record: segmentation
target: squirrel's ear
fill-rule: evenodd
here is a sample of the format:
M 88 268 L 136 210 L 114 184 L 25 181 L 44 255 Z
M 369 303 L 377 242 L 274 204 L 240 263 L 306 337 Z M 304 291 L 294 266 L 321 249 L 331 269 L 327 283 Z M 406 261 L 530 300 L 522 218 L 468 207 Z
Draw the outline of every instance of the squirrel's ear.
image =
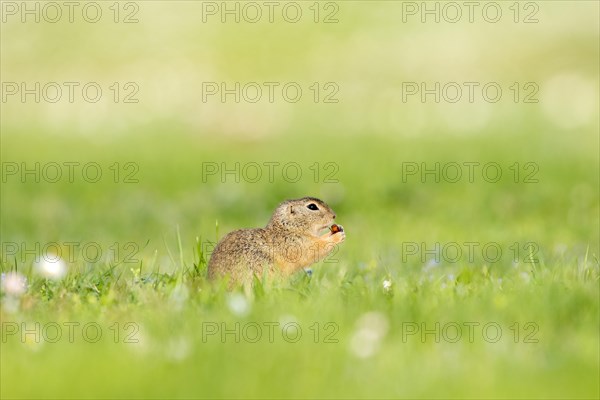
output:
M 289 214 L 294 214 L 295 210 L 294 212 L 293 205 L 290 205 L 288 210 L 289 212 Z

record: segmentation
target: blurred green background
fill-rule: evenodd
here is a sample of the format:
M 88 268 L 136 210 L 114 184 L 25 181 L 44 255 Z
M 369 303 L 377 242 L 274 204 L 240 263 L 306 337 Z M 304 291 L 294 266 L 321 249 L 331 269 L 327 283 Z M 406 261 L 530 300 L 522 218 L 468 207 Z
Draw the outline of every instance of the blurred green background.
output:
M 449 397 L 598 398 L 599 154 L 599 5 L 588 1 L 516 2 L 475 2 L 470 21 L 469 8 L 460 2 L 274 2 L 271 19 L 267 3 L 164 1 L 77 3 L 70 23 L 67 6 L 60 5 L 61 19 L 47 2 L 1 2 L 1 211 L 2 273 L 18 273 L 27 278 L 27 291 L 14 296 L 3 282 L 1 377 L 2 398 L 165 397 Z M 309 195 L 322 198 L 334 208 L 348 238 L 331 261 L 314 266 L 312 278 L 297 276 L 282 286 L 261 288 L 250 294 L 230 294 L 205 284 L 202 259 L 217 240 L 230 230 L 264 225 L 279 201 Z M 297 343 L 202 341 L 206 322 L 233 324 L 297 320 L 306 339 Z M 81 340 L 37 344 L 6 332 L 15 325 L 97 321 L 105 334 L 97 344 Z M 433 336 L 405 338 L 407 324 L 498 323 L 504 332 L 496 344 L 482 339 L 434 342 Z M 36 274 L 36 249 L 58 242 L 69 273 L 64 279 L 52 280 Z M 428 248 L 478 242 L 473 261 L 464 254 L 456 262 Z M 312 343 L 312 323 L 335 323 L 337 343 Z M 137 344 L 113 342 L 110 325 L 135 322 Z M 477 166 L 472 183 L 465 163 L 496 164 L 503 173 L 496 182 L 487 181 Z M 236 103 L 235 95 L 207 94 L 208 87 L 248 88 Z M 91 263 L 79 248 L 85 243 L 97 243 L 103 254 Z M 441 169 L 454 163 L 464 167 L 457 183 L 445 178 Z M 87 101 L 81 89 L 91 82 L 102 89 L 98 102 Z M 480 250 L 490 242 L 502 249 L 502 257 L 492 263 Z M 522 342 L 527 322 L 537 325 L 536 343 Z M 286 101 L 285 84 L 303 89 L 298 102 Z M 97 165 L 103 175 L 93 183 L 80 166 Z M 62 177 L 53 183 L 51 164 L 61 165 Z M 440 179 L 420 172 L 440 164 Z M 64 163 L 78 163 L 71 182 Z M 518 322 L 521 336 L 516 342 L 510 327 Z M 260 180 L 247 166 L 261 165 Z M 252 102 L 257 85 L 263 90 L 260 100 Z M 407 253 L 409 244 L 419 244 L 418 254 Z M 220 175 L 223 168 L 236 169 L 241 173 Z M 272 180 L 266 163 L 277 163 Z M 220 172 L 207 175 L 207 167 L 217 165 Z M 56 86 L 63 96 L 54 103 Z M 422 86 L 439 94 L 422 94 Z M 529 262 L 533 245 L 537 262 Z M 74 251 L 64 243 L 80 243 Z M 457 86 L 463 95 L 454 102 Z M 263 17 L 251 23 L 259 9 Z M 406 174 L 416 164 L 419 173 Z

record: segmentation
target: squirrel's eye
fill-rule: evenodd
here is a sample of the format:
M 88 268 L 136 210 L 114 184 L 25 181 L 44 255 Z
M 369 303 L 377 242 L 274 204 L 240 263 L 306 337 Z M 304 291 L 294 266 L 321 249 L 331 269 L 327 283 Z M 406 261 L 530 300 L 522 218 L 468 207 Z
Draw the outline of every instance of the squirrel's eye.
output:
M 311 202 L 308 206 L 307 204 L 307 208 L 311 210 L 315 210 L 314 211 L 318 210 L 318 208 L 316 204 L 312 203 Z

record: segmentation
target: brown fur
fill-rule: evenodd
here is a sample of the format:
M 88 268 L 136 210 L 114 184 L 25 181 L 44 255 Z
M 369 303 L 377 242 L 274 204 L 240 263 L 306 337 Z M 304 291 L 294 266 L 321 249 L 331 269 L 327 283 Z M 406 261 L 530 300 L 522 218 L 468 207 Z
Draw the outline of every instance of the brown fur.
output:
M 230 232 L 220 241 L 214 250 L 208 265 L 208 279 L 215 279 L 225 277 L 229 278 L 230 287 L 239 284 L 250 283 L 256 274 L 260 279 L 265 273 L 269 276 L 288 276 L 323 259 L 334 249 L 335 245 L 345 240 L 345 233 L 343 229 L 334 233 L 329 230 L 325 234 L 320 234 L 322 230 L 331 227 L 336 216 L 332 209 L 324 201 L 311 197 L 285 201 L 277 207 L 266 227 L 254 229 L 243 229 Z M 307 206 L 313 203 L 319 210 L 311 210 Z

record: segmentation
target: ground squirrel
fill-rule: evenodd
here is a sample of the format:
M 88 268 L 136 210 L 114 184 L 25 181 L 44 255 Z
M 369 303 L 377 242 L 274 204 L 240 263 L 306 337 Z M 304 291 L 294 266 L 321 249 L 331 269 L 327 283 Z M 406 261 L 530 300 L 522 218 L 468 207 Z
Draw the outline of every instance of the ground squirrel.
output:
M 228 276 L 230 287 L 240 284 L 251 283 L 255 274 L 260 280 L 265 273 L 269 276 L 288 276 L 295 272 L 323 259 L 340 243 L 345 240 L 345 232 L 340 225 L 332 224 L 337 214 L 324 202 L 316 198 L 306 197 L 304 198 L 284 201 L 276 209 L 266 227 L 254 229 L 242 229 L 231 232 L 220 240 L 213 252 L 208 265 L 208 278 L 213 279 Z

